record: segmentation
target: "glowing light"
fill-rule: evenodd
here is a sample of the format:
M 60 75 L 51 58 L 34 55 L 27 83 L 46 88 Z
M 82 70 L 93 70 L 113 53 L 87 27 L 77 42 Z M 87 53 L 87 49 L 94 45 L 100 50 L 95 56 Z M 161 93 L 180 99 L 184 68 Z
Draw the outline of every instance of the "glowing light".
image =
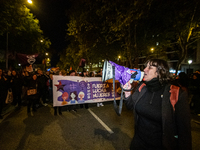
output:
M 32 4 L 32 0 L 27 0 L 28 2 L 28 3 Z
M 192 60 L 188 60 L 188 64 L 191 64 L 192 62 Z

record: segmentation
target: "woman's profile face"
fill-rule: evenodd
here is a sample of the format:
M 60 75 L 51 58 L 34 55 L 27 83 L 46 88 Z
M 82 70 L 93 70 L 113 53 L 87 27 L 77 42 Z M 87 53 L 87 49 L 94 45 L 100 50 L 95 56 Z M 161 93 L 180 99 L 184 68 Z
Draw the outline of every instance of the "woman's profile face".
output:
M 149 81 L 153 79 L 153 78 L 157 78 L 158 74 L 156 71 L 157 68 L 154 66 L 152 66 L 148 63 L 145 69 L 144 70 L 144 79 L 143 77 L 144 81 Z

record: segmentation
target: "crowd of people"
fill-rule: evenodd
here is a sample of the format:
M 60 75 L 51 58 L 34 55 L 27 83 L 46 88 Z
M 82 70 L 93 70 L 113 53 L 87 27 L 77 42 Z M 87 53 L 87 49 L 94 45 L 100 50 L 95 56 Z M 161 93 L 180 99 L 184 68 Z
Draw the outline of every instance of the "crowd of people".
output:
M 191 149 L 191 136 L 190 113 L 193 113 L 200 116 L 200 72 L 196 71 L 188 76 L 185 72 L 181 72 L 176 76 L 172 76 L 169 72 L 169 67 L 166 61 L 159 59 L 149 59 L 145 65 L 143 81 L 134 85 L 135 87 L 134 92 L 126 91 L 124 93 L 125 103 L 128 109 L 134 109 L 135 129 L 135 134 L 133 140 L 132 140 L 130 149 L 187 149 L 187 150 Z M 20 73 L 15 70 L 6 72 L 0 69 L 0 119 L 2 119 L 1 113 L 6 99 L 8 89 L 12 89 L 13 96 L 13 100 L 12 104 L 18 109 L 20 109 L 23 100 L 27 105 L 27 112 L 36 111 L 39 106 L 48 106 L 47 101 L 53 102 L 53 94 L 52 85 L 53 75 L 70 76 L 93 77 L 102 77 L 102 71 L 97 73 L 84 71 L 78 74 L 74 69 L 67 72 L 64 70 L 60 70 L 56 72 L 52 72 L 48 71 L 44 73 L 41 69 L 37 69 L 37 72 L 30 73 L 26 71 Z M 54 107 L 54 115 L 62 115 L 62 107 Z M 67 105 L 68 110 L 77 112 L 76 107 L 78 105 Z M 88 104 L 79 104 L 80 108 L 89 108 Z M 124 87 L 131 89 L 132 84 L 128 82 Z M 104 105 L 101 103 L 97 103 L 97 107 Z
M 26 105 L 27 105 L 27 113 L 30 113 L 32 111 L 37 111 L 37 107 L 38 108 L 42 106 L 48 106 L 47 101 L 52 103 L 53 101 L 53 92 L 52 85 L 53 75 L 71 76 L 92 77 L 101 77 L 102 73 L 101 71 L 100 71 L 95 74 L 95 72 L 82 71 L 81 74 L 74 70 L 71 70 L 68 72 L 64 70 L 50 71 L 43 72 L 42 70 L 38 68 L 37 71 L 32 72 L 24 71 L 18 71 L 14 70 L 8 71 L 7 72 L 1 69 L 0 70 L 0 119 L 3 119 L 2 112 L 3 108 L 5 105 L 6 97 L 7 99 L 8 90 L 11 90 L 13 95 L 13 99 L 12 104 L 17 108 L 15 109 L 20 109 L 22 105 L 22 103 Z M 57 110 L 60 115 L 62 115 L 62 108 L 60 107 L 54 107 L 54 115 L 57 115 Z M 77 112 L 76 105 L 71 105 L 73 106 L 68 106 L 68 110 Z M 80 107 L 81 108 L 85 107 L 87 109 L 89 108 L 88 104 L 81 104 Z M 103 106 L 103 104 L 98 102 L 97 106 Z

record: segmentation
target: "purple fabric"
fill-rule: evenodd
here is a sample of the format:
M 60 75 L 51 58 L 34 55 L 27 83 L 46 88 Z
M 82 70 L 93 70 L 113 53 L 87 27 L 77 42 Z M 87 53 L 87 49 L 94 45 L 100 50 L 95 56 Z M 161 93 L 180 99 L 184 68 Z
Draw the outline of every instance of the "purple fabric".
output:
M 131 78 L 131 76 L 130 69 L 119 65 L 111 61 L 109 61 L 113 67 L 114 65 L 115 67 L 115 79 L 119 81 L 122 85 L 125 85 Z

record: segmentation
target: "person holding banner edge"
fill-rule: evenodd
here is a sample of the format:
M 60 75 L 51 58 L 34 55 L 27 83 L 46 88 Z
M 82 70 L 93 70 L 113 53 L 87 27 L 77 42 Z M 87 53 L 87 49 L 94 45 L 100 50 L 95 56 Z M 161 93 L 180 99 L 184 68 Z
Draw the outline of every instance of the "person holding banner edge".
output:
M 192 150 L 191 136 L 190 111 L 187 98 L 188 97 L 186 92 L 180 89 L 178 95 L 178 100 L 173 108 L 172 104 L 170 102 L 171 97 L 170 88 L 171 87 L 169 75 L 169 68 L 167 62 L 163 60 L 159 59 L 151 59 L 146 62 L 146 67 L 144 70 L 144 76 L 143 81 L 138 86 L 135 92 L 131 96 L 131 92 L 124 92 L 125 98 L 125 102 L 128 109 L 134 110 L 135 126 L 135 134 L 132 140 L 130 147 L 131 150 L 147 150 L 159 150 L 163 149 L 172 150 Z M 131 89 L 131 85 L 128 81 L 122 88 Z
M 0 69 L 0 119 L 3 119 L 2 113 L 3 107 L 4 106 L 8 91 L 8 81 L 6 77 L 6 76 L 3 75 L 3 71 L 4 70 Z

